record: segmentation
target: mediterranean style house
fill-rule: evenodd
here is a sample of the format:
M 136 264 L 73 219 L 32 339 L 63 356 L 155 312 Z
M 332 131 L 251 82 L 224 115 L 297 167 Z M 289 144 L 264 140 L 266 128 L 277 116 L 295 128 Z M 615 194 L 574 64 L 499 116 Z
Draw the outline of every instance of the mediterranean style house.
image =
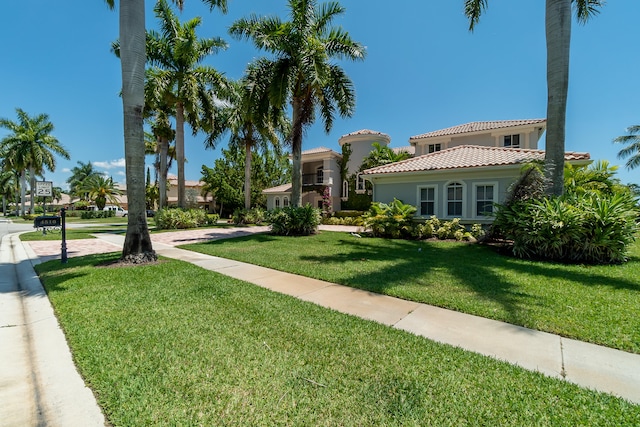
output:
M 546 128 L 546 119 L 473 122 L 409 137 L 410 148 L 400 148 L 413 154 L 413 158 L 361 171 L 360 163 L 374 148 L 374 142 L 387 147 L 391 140 L 388 134 L 364 129 L 342 136 L 338 141 L 344 152 L 340 154 L 326 148 L 318 148 L 303 152 L 304 190 L 303 202 L 322 207 L 322 189 L 329 187 L 333 210 L 340 210 L 339 206 L 352 196 L 351 191 L 359 194 L 368 193 L 372 201 L 389 203 L 395 198 L 417 207 L 417 218 L 427 218 L 433 215 L 443 219 L 460 218 L 462 222 L 490 223 L 495 203 L 502 203 L 511 184 L 517 180 L 525 163 L 544 160 L 544 151 L 538 149 L 538 143 Z M 289 205 L 291 184 L 265 190 L 268 209 Z M 577 166 L 591 163 L 589 153 L 566 152 L 564 160 Z M 355 185 L 350 185 L 346 177 L 355 177 Z

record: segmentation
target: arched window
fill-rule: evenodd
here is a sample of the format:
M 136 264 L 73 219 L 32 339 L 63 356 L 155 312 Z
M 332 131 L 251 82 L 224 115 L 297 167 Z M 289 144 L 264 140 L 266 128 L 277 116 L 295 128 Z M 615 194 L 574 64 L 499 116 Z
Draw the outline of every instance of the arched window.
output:
M 447 187 L 447 216 L 452 217 L 461 217 L 463 210 L 463 185 L 458 182 L 451 182 Z
M 278 196 L 276 196 L 274 200 L 274 204 L 276 209 L 280 208 L 280 197 Z
M 289 205 L 289 197 L 287 196 L 283 196 L 283 207 L 288 207 Z
M 365 181 L 363 175 L 359 172 L 356 177 L 356 185 L 355 189 L 357 194 L 363 194 L 366 190 Z

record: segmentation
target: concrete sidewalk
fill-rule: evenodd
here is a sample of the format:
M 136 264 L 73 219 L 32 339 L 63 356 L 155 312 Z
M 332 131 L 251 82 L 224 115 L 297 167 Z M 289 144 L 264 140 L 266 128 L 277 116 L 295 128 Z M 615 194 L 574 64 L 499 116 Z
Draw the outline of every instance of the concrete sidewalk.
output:
M 176 248 L 177 244 L 230 237 L 262 231 L 257 229 L 228 229 L 206 237 L 198 230 L 153 235 L 154 248 L 162 256 L 183 260 L 213 271 L 346 313 L 375 321 L 437 341 L 486 355 L 592 389 L 617 395 L 640 405 L 640 355 L 628 353 L 483 318 L 385 296 L 227 259 L 205 255 Z M 59 242 L 20 242 L 17 235 L 11 235 L 10 240 L 2 241 L 0 295 L 0 355 L 1 359 L 0 418 L 2 426 L 42 425 L 61 426 L 104 426 L 104 418 L 90 390 L 85 386 L 75 368 L 66 342 L 32 265 L 43 259 L 59 258 Z M 92 242 L 68 241 L 69 257 L 93 253 L 121 251 L 125 236 L 101 234 Z M 18 287 L 12 287 L 11 281 L 19 282 Z

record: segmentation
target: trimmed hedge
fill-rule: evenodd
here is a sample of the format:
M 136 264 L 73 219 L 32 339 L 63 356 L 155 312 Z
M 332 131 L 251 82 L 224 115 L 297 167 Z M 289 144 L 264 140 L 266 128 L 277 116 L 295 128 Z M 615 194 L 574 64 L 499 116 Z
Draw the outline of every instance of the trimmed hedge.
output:
M 277 235 L 298 236 L 315 234 L 321 221 L 321 213 L 320 209 L 314 208 L 308 204 L 302 207 L 287 207 L 270 211 L 268 219 L 271 225 L 271 232 Z
M 212 225 L 216 224 L 219 219 L 219 215 L 215 214 L 207 214 L 204 210 L 198 209 L 187 209 L 172 208 L 168 209 L 162 209 L 157 211 L 154 217 L 155 224 L 157 229 L 181 229 L 196 228 L 200 226 Z

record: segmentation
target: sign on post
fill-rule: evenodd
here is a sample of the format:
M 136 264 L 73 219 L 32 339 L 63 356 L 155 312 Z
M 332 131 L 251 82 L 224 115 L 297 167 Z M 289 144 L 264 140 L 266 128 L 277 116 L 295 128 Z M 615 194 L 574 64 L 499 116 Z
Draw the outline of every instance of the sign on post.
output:
M 36 196 L 41 197 L 52 197 L 53 195 L 53 188 L 52 181 L 36 181 Z

